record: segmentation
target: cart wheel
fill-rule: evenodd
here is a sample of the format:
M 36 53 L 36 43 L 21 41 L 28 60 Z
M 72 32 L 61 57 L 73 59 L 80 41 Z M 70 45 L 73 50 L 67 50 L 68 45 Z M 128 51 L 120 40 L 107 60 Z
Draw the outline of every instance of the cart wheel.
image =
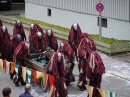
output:
M 48 82 L 46 86 L 43 85 L 43 78 L 41 78 L 41 82 L 39 83 L 41 83 L 41 87 L 44 92 L 46 92 L 48 90 L 49 86 Z

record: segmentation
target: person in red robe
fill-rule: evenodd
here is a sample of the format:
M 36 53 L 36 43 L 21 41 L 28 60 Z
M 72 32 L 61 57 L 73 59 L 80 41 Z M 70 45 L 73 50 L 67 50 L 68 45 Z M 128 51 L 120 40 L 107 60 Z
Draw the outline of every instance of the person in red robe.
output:
M 21 85 L 25 85 L 26 84 L 23 80 L 22 75 L 22 67 L 21 66 L 25 67 L 26 65 L 27 67 L 27 61 L 29 52 L 28 54 L 28 47 L 27 43 L 23 42 L 21 42 L 17 47 L 15 50 L 13 58 L 13 62 L 19 65 L 18 72 L 18 80 L 17 78 L 13 79 L 16 81 L 14 81 L 16 86 L 19 86 L 19 82 L 21 82 Z
M 5 60 L 6 58 L 7 60 L 7 47 L 10 41 L 10 38 L 7 27 L 5 26 L 1 26 L 0 29 L 0 46 L 1 58 Z
M 13 37 L 10 41 L 7 47 L 7 61 L 13 61 L 13 57 L 15 50 L 20 43 L 22 42 L 21 37 L 21 35 L 19 34 L 17 34 L 14 36 Z M 10 73 L 10 79 L 13 79 L 14 74 L 15 76 L 15 71 L 12 73 Z
M 14 25 L 13 34 L 14 37 L 16 34 L 20 34 L 22 38 L 23 42 L 25 38 L 25 42 L 26 41 L 26 37 L 24 29 L 21 21 L 19 20 L 18 19 Z
M 82 38 L 79 45 L 77 49 L 77 54 L 79 61 L 79 62 L 78 66 L 80 75 L 79 78 L 78 86 L 82 92 L 85 88 L 86 90 L 85 85 L 86 84 L 88 84 L 86 83 L 90 80 L 86 78 L 86 74 L 88 74 L 89 73 L 87 61 L 88 59 L 88 57 L 93 50 L 93 39 L 92 41 L 89 37 L 86 37 Z
M 82 32 L 78 23 L 77 24 L 76 22 L 72 24 L 71 28 L 69 33 L 68 42 L 72 48 L 75 53 L 76 59 L 77 57 L 76 53 L 77 55 L 77 50 L 79 43 L 81 39 Z
M 0 20 L 0 26 L 2 26 L 3 25 L 1 19 Z
M 43 30 L 42 29 L 38 24 L 34 23 L 32 24 L 31 25 L 29 35 L 29 42 L 31 42 L 32 37 L 36 34 L 34 33 L 41 32 L 43 35 Z
M 22 39 L 20 34 L 16 34 L 15 37 L 14 35 L 12 39 L 11 39 L 7 48 L 7 51 L 8 55 L 7 53 L 8 59 L 8 61 L 13 61 L 13 55 L 16 48 L 21 41 L 22 43 Z
M 72 49 L 68 43 L 69 42 L 63 41 L 60 43 L 60 47 L 58 48 L 58 52 L 60 52 L 64 55 L 66 67 L 66 80 L 67 78 L 66 83 L 67 87 L 70 83 L 71 82 L 75 81 L 75 79 L 73 75 L 74 61 L 73 63 L 74 59 L 74 53 Z
M 97 53 L 99 52 L 94 51 L 92 52 L 91 53 L 88 59 L 89 69 L 89 74 L 87 74 L 87 78 L 91 79 L 90 80 L 89 85 L 94 87 L 93 93 L 92 97 L 101 97 L 101 96 L 98 90 L 97 89 L 97 88 L 101 88 L 101 84 L 102 78 L 103 73 L 105 73 L 105 69 L 104 64 L 99 54 Z
M 45 35 L 44 33 L 47 44 L 47 46 L 54 50 L 56 52 L 58 48 L 58 45 L 56 37 L 54 35 L 53 31 L 51 29 L 47 29 Z
M 83 34 L 82 32 L 81 40 L 86 37 L 87 38 L 90 40 L 91 44 L 91 49 L 94 51 L 96 51 L 96 44 L 94 40 L 92 38 L 88 33 L 84 32 Z
M 56 52 L 51 59 L 48 64 L 46 69 L 46 73 L 47 73 L 55 77 L 54 88 L 55 88 L 52 94 L 55 94 L 50 96 L 52 97 L 67 97 L 68 91 L 67 93 L 67 88 L 65 84 L 66 82 L 65 83 L 65 78 L 66 74 L 64 66 L 64 58 L 62 54 L 58 52 Z
M 29 50 L 30 54 L 33 53 L 37 53 L 44 52 L 46 49 L 46 44 L 47 46 L 46 41 L 43 34 L 41 32 L 37 32 L 37 34 L 36 32 L 30 43 L 30 52 Z

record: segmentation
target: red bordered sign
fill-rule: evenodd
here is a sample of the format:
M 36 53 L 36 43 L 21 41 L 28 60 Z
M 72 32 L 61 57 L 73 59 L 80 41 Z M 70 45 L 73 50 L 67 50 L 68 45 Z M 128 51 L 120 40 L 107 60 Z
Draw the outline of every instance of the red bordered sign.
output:
M 96 9 L 98 12 L 102 12 L 104 9 L 104 5 L 101 3 L 97 3 L 96 5 Z

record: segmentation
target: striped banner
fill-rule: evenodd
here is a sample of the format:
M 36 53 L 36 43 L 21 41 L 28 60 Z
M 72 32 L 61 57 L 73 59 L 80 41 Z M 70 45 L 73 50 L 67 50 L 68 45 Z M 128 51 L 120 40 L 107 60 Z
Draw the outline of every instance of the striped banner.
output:
M 108 96 L 106 97 L 117 97 L 117 93 L 109 91 L 108 92 Z
M 94 87 L 86 85 L 86 88 L 88 92 L 89 96 L 90 97 L 92 97 Z
M 3 61 L 4 60 L 0 59 L 0 74 L 1 76 L 1 72 L 3 69 Z
M 32 69 L 30 68 L 25 68 L 27 69 L 27 73 L 28 83 L 31 83 L 31 81 Z
M 16 74 L 15 74 L 18 79 L 18 71 L 19 65 L 15 64 L 15 70 Z
M 8 73 L 9 72 L 10 66 L 10 62 L 6 61 L 7 69 Z
M 26 67 L 23 67 L 22 65 L 22 76 L 25 83 L 26 79 L 26 71 L 27 73 Z

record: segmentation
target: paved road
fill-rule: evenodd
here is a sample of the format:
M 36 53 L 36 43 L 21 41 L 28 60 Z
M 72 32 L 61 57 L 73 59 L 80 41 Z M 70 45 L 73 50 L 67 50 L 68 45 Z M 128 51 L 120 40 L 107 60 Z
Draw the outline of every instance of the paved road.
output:
M 11 10 L 1 9 L 0 10 L 0 15 L 7 15 L 5 16 L 10 15 L 19 15 L 24 16 L 25 14 L 25 4 L 12 4 L 12 9 Z
M 118 97 L 130 97 L 130 79 L 130 63 L 127 61 L 123 60 L 123 58 L 120 59 L 120 57 L 110 57 L 100 52 L 99 53 L 103 60 L 104 64 L 105 64 L 106 72 L 103 76 L 102 81 L 102 85 L 101 83 L 102 88 L 111 91 L 116 92 L 118 95 Z M 2 74 L 0 77 L 0 91 L 2 91 L 3 87 L 8 86 L 10 86 L 12 88 L 12 92 L 11 97 L 18 97 L 18 95 L 24 91 L 24 87 L 16 87 L 9 78 L 9 75 L 7 74 Z M 69 97 L 86 97 L 87 93 L 86 91 L 83 92 L 79 91 L 78 87 L 76 86 L 76 82 L 74 83 L 72 83 L 72 85 L 68 87 L 69 95 Z M 33 87 L 31 94 L 35 97 L 47 97 L 48 92 L 44 93 L 41 89 L 38 83 L 35 87 L 32 83 Z M 10 34 L 12 34 L 13 28 L 13 26 L 5 23 L 3 24 L 6 25 L 8 29 Z M 78 74 L 77 64 L 76 64 L 73 72 L 74 74 Z M 28 38 L 28 30 L 25 30 L 27 36 Z M 60 43 L 59 39 L 58 42 L 59 43 Z

